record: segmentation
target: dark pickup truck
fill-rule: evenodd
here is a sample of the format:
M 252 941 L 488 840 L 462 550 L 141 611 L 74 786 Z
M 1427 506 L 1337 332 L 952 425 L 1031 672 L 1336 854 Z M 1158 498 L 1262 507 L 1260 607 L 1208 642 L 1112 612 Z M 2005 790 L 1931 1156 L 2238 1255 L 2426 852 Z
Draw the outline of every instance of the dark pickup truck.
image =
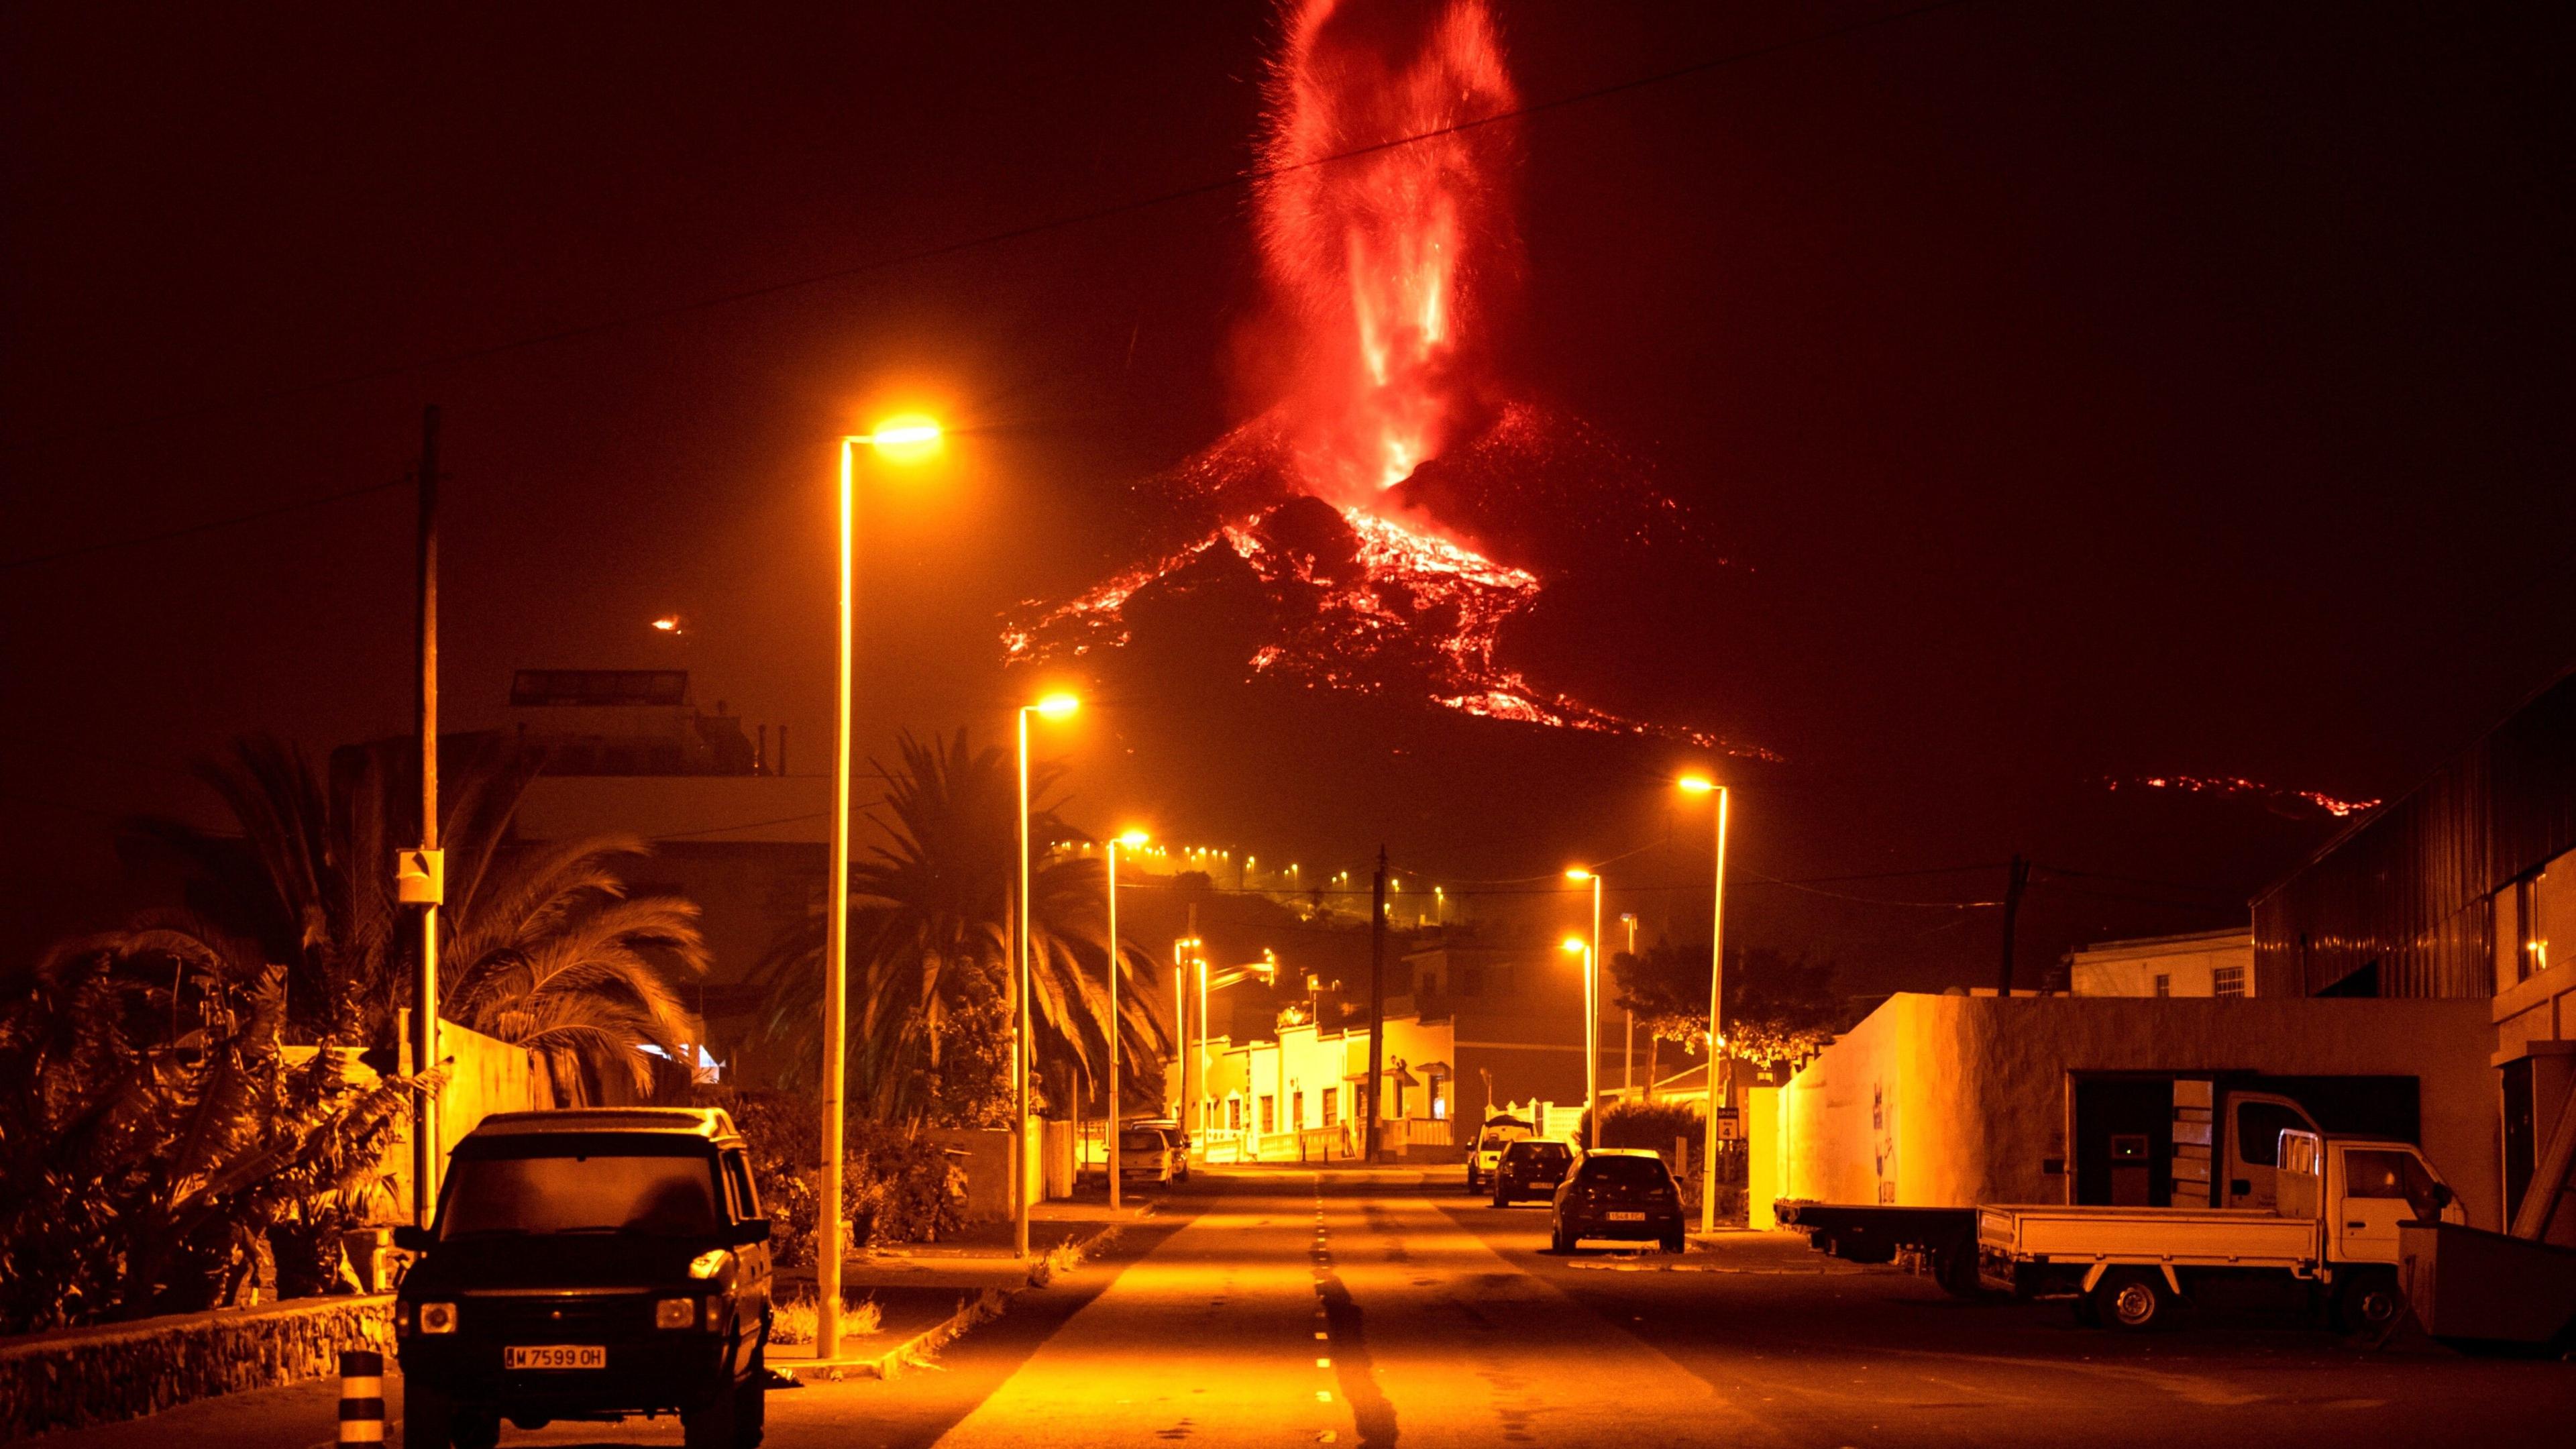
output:
M 398 1354 L 405 1381 L 404 1436 L 408 1449 L 489 1449 L 504 1419 L 525 1430 L 557 1419 L 598 1420 L 676 1412 L 689 1449 L 754 1449 L 762 1437 L 771 1287 L 770 1224 L 760 1213 L 743 1143 L 725 1112 L 709 1109 L 629 1108 L 495 1114 L 457 1145 L 440 1193 L 435 1227 L 398 1229 L 396 1245 L 422 1255 L 401 1283 L 396 1310 Z

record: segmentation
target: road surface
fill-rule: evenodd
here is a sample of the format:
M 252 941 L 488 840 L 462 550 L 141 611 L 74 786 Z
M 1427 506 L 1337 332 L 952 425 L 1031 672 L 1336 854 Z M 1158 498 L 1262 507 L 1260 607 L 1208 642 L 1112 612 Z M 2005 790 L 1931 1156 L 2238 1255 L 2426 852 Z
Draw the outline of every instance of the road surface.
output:
M 1727 1234 L 1676 1259 L 1654 1252 L 1547 1253 L 1544 1206 L 1496 1210 L 1459 1192 L 1456 1170 L 1211 1171 L 1169 1199 L 1161 1224 L 1127 1233 L 1103 1259 L 1016 1301 L 1008 1315 L 945 1351 L 938 1365 L 894 1380 L 821 1383 L 771 1395 L 769 1443 L 777 1449 L 939 1445 L 962 1449 L 1163 1442 L 1208 1445 L 1832 1445 L 2513 1444 L 2562 1442 L 2576 1404 L 2576 1365 L 2461 1358 L 2433 1348 L 2372 1352 L 2255 1305 L 2205 1313 L 2188 1329 L 2132 1338 L 2077 1327 L 2062 1305 L 1958 1303 L 1921 1278 L 1820 1260 L 1787 1235 Z M 47 1449 L 316 1445 L 329 1439 L 332 1389 L 313 1385 L 200 1404 L 127 1425 L 56 1437 Z M 505 1445 L 675 1446 L 669 1420 L 504 1433 Z

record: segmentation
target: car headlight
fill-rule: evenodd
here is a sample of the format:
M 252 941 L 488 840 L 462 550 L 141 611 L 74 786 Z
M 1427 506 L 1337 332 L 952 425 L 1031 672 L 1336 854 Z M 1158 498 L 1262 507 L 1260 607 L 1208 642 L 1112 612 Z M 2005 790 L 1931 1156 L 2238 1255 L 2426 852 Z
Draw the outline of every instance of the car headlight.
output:
M 417 1330 L 423 1334 L 452 1334 L 457 1328 L 457 1305 L 444 1302 L 425 1302 L 418 1305 L 416 1312 Z
M 697 1321 L 699 1299 L 682 1297 L 658 1299 L 655 1309 L 655 1325 L 658 1330 L 684 1330 L 693 1327 Z
M 711 1279 L 718 1275 L 731 1257 L 731 1250 L 724 1248 L 716 1248 L 700 1254 L 690 1262 L 688 1272 L 692 1279 Z

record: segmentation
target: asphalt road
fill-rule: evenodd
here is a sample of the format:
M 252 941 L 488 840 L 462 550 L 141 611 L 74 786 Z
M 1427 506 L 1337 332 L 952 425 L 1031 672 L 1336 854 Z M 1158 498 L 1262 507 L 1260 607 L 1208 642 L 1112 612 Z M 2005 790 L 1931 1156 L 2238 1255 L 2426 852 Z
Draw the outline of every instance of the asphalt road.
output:
M 2185 1329 L 2132 1338 L 2077 1327 L 2063 1305 L 1958 1303 L 1921 1278 L 1822 1261 L 1788 1235 L 1727 1234 L 1676 1259 L 1652 1252 L 1547 1253 L 1543 1206 L 1496 1210 L 1461 1193 L 1453 1170 L 1211 1173 L 1169 1199 L 1159 1225 L 1127 1232 L 1103 1259 L 1016 1300 L 1009 1314 L 944 1351 L 937 1365 L 893 1380 L 820 1383 L 771 1395 L 769 1443 L 779 1449 L 940 1444 L 955 1449 L 1136 1443 L 1411 1445 L 1786 1445 L 2559 1444 L 2576 1414 L 2576 1365 L 2462 1358 L 2430 1346 L 2377 1350 L 2339 1340 L 2258 1304 L 2205 1311 Z M 331 1386 L 312 1385 L 196 1405 L 133 1424 L 56 1437 L 48 1449 L 313 1445 L 329 1440 Z M 506 1432 L 505 1445 L 675 1446 L 676 1423 Z

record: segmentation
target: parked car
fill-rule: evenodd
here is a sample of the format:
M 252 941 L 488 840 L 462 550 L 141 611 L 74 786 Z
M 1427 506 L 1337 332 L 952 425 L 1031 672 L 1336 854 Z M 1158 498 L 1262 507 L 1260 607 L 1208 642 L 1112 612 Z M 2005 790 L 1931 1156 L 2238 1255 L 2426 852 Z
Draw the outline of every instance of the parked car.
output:
M 1492 1174 L 1491 1205 L 1504 1207 L 1521 1198 L 1551 1196 L 1563 1181 L 1574 1158 L 1569 1144 L 1550 1140 L 1526 1139 L 1511 1143 L 1500 1156 Z
M 772 1318 L 770 1226 L 757 1201 L 745 1147 L 726 1113 L 716 1109 L 632 1108 L 509 1113 L 490 1115 L 454 1148 L 432 1226 L 397 1228 L 396 1246 L 421 1255 L 402 1281 L 395 1309 L 397 1350 L 406 1385 L 403 1433 L 408 1449 L 490 1449 L 504 1419 L 526 1430 L 553 1420 L 677 1412 L 688 1449 L 754 1449 L 764 1433 L 765 1348 Z
M 1530 1123 L 1506 1115 L 1486 1119 L 1467 1156 L 1465 1189 L 1470 1195 L 1480 1191 L 1498 1164 L 1501 1154 L 1511 1143 L 1532 1137 L 1534 1129 Z
M 1121 1181 L 1128 1182 L 1142 1180 L 1162 1184 L 1186 1181 L 1189 1175 L 1188 1155 L 1182 1139 L 1176 1129 L 1158 1125 L 1130 1123 L 1121 1130 L 1119 1140 Z
M 1657 1241 L 1666 1252 L 1680 1253 L 1686 1247 L 1679 1187 L 1657 1153 L 1642 1149 L 1600 1149 L 1582 1153 L 1555 1192 L 1552 1214 L 1552 1247 L 1559 1253 L 1571 1253 L 1584 1238 Z

